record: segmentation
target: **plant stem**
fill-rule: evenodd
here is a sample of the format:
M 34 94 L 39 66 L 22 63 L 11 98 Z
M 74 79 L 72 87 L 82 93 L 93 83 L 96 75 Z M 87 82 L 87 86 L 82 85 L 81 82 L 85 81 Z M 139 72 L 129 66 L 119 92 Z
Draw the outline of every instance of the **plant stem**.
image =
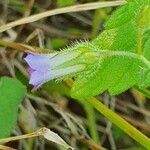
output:
M 150 150 L 150 139 L 138 130 L 124 119 L 117 114 L 111 110 L 98 100 L 96 98 L 92 97 L 90 98 L 89 98 L 82 100 L 78 100 L 78 101 L 83 103 L 83 101 L 84 101 L 88 102 L 90 106 L 94 108 L 103 115 L 114 124 L 117 126 L 132 138 L 142 145 L 144 147 L 149 150 Z M 70 87 L 72 87 L 73 83 L 73 80 L 65 80 L 65 83 Z
M 40 136 L 44 134 L 45 134 L 45 133 L 47 129 L 48 128 L 43 127 L 43 128 L 37 130 L 37 131 L 27 134 L 16 136 L 6 138 L 0 139 L 0 143 L 6 143 L 12 141 L 14 141 L 22 139 L 26 139 L 35 137 Z
M 117 1 L 97 2 L 81 4 L 77 5 L 75 5 L 67 7 L 60 8 L 46 11 L 38 14 L 32 15 L 28 17 L 23 18 L 9 23 L 1 26 L 0 28 L 0 32 L 2 32 L 12 28 L 16 26 L 29 23 L 37 21 L 46 17 L 47 17 L 60 14 L 76 12 L 88 10 L 93 10 L 93 9 L 109 7 L 114 6 L 118 6 L 126 4 L 127 2 L 123 0 L 119 0 Z
M 102 103 L 98 100 L 95 98 L 93 97 L 89 99 L 86 99 L 87 102 L 96 109 L 103 115 L 113 123 L 121 129 L 131 137 L 139 143 L 144 147 L 149 150 L 150 148 L 150 139 L 139 131 L 134 127 L 131 125 L 117 114 L 108 108 Z
M 97 130 L 96 123 L 96 119 L 95 112 L 92 106 L 88 103 L 84 101 L 84 108 L 86 112 L 88 123 L 88 127 L 90 131 L 91 136 L 94 142 L 98 144 L 100 144 L 100 141 L 99 136 Z

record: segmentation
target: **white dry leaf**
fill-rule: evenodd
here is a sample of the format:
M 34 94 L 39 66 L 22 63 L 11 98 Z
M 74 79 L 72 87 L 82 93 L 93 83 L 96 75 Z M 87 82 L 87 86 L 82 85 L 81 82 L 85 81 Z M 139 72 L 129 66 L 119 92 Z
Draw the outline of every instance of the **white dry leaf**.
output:
M 46 138 L 48 140 L 60 145 L 67 149 L 69 149 L 73 150 L 75 148 L 73 148 L 69 145 L 57 134 L 46 128 L 44 134 L 43 133 L 44 138 Z
M 0 143 L 5 143 L 7 142 L 14 141 L 22 139 L 26 139 L 35 137 L 40 136 L 44 136 L 44 138 L 61 146 L 65 149 L 68 150 L 68 149 L 73 150 L 75 149 L 73 148 L 68 144 L 57 134 L 53 132 L 47 128 L 44 127 L 34 132 L 28 134 L 11 137 L 5 138 L 4 139 L 0 139 Z M 0 145 L 0 150 L 4 148 L 3 147 L 6 149 L 3 145 Z

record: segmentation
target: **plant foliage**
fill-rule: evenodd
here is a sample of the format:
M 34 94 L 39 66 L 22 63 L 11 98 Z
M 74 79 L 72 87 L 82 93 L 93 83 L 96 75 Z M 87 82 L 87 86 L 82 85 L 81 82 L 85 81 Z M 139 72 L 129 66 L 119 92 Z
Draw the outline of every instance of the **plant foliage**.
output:
M 99 53 L 99 57 L 95 63 L 90 67 L 91 71 L 84 71 L 78 75 L 72 89 L 72 96 L 76 98 L 82 98 L 94 96 L 108 90 L 111 95 L 115 95 L 119 94 L 132 87 L 136 85 L 141 88 L 149 87 L 150 83 L 150 23 L 150 0 L 134 0 L 130 1 L 124 6 L 115 11 L 108 20 L 105 25 L 105 29 L 97 38 L 90 42 L 90 45 L 94 45 L 90 49 L 89 47 L 88 51 L 95 51 Z M 79 43 L 77 50 L 80 46 Z
M 0 138 L 4 137 L 9 136 L 10 132 L 11 133 L 15 126 L 18 112 L 18 108 L 25 94 L 26 90 L 25 88 L 18 80 L 9 78 L 7 77 L 2 77 L 0 80 Z

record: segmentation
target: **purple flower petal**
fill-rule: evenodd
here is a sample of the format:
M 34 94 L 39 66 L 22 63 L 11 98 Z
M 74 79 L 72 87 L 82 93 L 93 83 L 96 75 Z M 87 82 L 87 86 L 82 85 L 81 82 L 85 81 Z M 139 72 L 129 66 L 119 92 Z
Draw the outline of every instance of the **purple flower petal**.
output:
M 37 70 L 43 70 L 41 71 L 47 70 L 51 68 L 51 69 L 68 61 L 71 60 L 76 57 L 81 53 L 77 51 L 72 51 L 74 52 L 64 52 L 59 54 L 55 53 L 53 54 L 38 54 L 30 53 L 24 58 L 25 60 L 32 69 Z
M 50 54 L 43 54 L 29 53 L 30 54 L 26 54 L 28 55 L 24 58 L 25 60 L 32 69 L 37 70 L 46 70 L 50 68 L 51 67 L 50 60 L 50 59 L 56 55 L 58 53 Z
M 34 89 L 37 88 L 46 82 L 50 80 L 52 80 L 69 74 L 80 71 L 86 67 L 83 65 L 76 65 L 65 68 L 58 69 L 54 68 L 62 64 L 69 61 L 79 56 L 81 52 L 77 51 L 70 51 L 68 52 L 58 53 L 48 54 L 44 54 L 28 53 L 26 57 L 25 56 L 25 60 L 28 64 L 30 66 L 28 70 L 30 75 L 30 79 L 29 84 L 32 84 L 34 87 Z
M 34 89 L 37 88 L 46 82 L 50 80 L 52 80 L 66 75 L 76 72 L 83 70 L 86 67 L 83 65 L 74 65 L 76 66 L 68 67 L 63 69 L 53 70 L 49 70 L 44 72 L 36 71 L 32 72 L 31 77 L 29 83 L 30 84 L 34 86 Z
M 31 76 L 31 75 L 35 70 L 29 67 L 28 69 L 27 69 L 30 76 Z

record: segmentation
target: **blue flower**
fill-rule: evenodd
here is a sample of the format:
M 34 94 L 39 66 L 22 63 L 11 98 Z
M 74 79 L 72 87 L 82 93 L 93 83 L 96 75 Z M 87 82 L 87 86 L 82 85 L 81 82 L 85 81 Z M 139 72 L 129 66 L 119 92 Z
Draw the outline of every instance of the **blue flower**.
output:
M 48 54 L 42 54 L 32 53 L 28 53 L 26 57 L 24 58 L 27 63 L 29 66 L 28 71 L 29 69 L 30 79 L 29 84 L 33 85 L 34 89 L 35 89 L 39 87 L 43 84 L 50 80 L 56 79 L 60 77 L 61 77 L 75 73 L 82 71 L 85 67 L 85 65 L 81 64 L 73 64 L 66 67 L 61 67 L 64 63 L 69 62 L 77 57 L 82 53 L 78 51 L 70 51 L 68 52 L 64 52 Z

